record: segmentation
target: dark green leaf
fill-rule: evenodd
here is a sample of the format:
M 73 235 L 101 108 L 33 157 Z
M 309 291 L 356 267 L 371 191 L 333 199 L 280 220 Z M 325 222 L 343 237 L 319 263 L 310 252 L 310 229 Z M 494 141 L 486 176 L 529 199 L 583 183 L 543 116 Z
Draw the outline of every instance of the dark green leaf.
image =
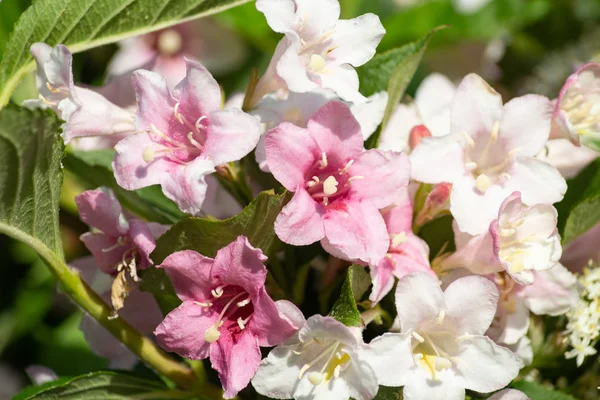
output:
M 119 41 L 130 36 L 138 35 L 170 26 L 180 22 L 216 13 L 250 0 L 60 0 L 38 0 L 22 14 L 10 38 L 0 65 L 0 107 L 6 104 L 15 87 L 25 74 L 33 70 L 35 65 L 29 51 L 31 44 L 44 41 L 50 45 L 65 44 L 75 53 L 105 44 Z
M 288 196 L 284 194 L 275 194 L 272 190 L 259 194 L 240 214 L 225 220 L 215 220 L 192 217 L 184 219 L 176 224 L 158 240 L 156 248 L 151 256 L 154 262 L 158 265 L 170 254 L 187 249 L 194 250 L 208 257 L 214 257 L 218 250 L 233 242 L 240 235 L 246 236 L 253 245 L 263 250 L 264 254 L 271 255 L 277 240 L 274 231 L 274 221 L 287 201 Z
M 376 396 L 373 400 L 403 400 L 402 388 L 394 387 L 390 387 L 380 386 Z
M 163 313 L 165 315 L 177 307 L 181 304 L 181 300 L 178 298 L 169 278 L 163 269 L 153 267 L 139 272 L 142 278 L 142 282 L 140 286 L 140 290 L 153 294 Z
M 430 256 L 432 259 L 441 254 L 448 251 L 455 251 L 454 234 L 452 227 L 452 223 L 453 219 L 451 215 L 446 215 L 426 223 L 419 232 L 419 236 L 426 241 L 430 249 Z
M 145 219 L 156 222 L 168 224 L 176 222 L 185 216 L 178 208 L 176 204 L 164 196 L 159 186 L 153 186 L 134 191 L 128 191 L 122 188 L 116 183 L 111 166 L 114 156 L 114 150 L 100 150 L 98 151 L 75 151 L 67 154 L 64 161 L 65 167 L 84 181 L 92 189 L 102 186 L 111 188 L 124 206 Z
M 575 398 L 569 395 L 562 392 L 550 389 L 537 383 L 521 380 L 512 383 L 511 386 L 513 388 L 521 391 L 533 400 L 575 400 Z
M 342 286 L 340 295 L 338 299 L 334 304 L 330 312 L 330 316 L 341 322 L 347 326 L 363 326 L 363 322 L 359 311 L 356 304 L 357 299 L 360 299 L 369 286 L 370 282 L 370 278 L 361 265 L 353 265 L 348 268 L 345 279 Z
M 600 221 L 600 160 L 597 160 L 586 168 L 576 177 L 568 181 L 568 190 L 563 200 L 555 206 L 558 210 L 559 220 L 558 227 L 565 245 L 584 233 L 595 225 Z
M 73 378 L 65 382 L 61 380 L 55 382 L 51 382 L 49 386 L 38 392 L 26 397 L 22 394 L 16 398 L 26 400 L 50 400 L 67 399 L 80 400 L 87 399 L 122 400 L 131 399 L 136 397 L 143 398 L 144 396 L 155 399 L 168 398 L 173 398 L 166 393 L 171 392 L 175 393 L 175 391 L 169 391 L 165 385 L 160 382 L 143 379 L 138 378 L 132 375 L 108 371 L 100 371 Z M 164 392 L 164 398 L 159 394 Z

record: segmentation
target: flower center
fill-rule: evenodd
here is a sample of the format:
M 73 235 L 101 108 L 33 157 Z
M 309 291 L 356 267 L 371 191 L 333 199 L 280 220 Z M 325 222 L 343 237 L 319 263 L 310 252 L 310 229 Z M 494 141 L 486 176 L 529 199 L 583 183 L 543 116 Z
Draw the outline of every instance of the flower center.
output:
M 254 310 L 250 296 L 245 290 L 238 286 L 226 286 L 217 287 L 211 291 L 212 299 L 206 302 L 196 302 L 196 304 L 202 307 L 213 307 L 220 312 L 216 322 L 204 332 L 204 340 L 209 343 L 215 343 L 220 337 L 222 329 L 226 329 L 232 334 L 238 334 L 246 328 L 247 323 L 251 320 Z
M 598 89 L 588 92 L 585 89 L 589 90 L 593 87 L 597 88 L 600 87 L 600 79 L 595 78 L 594 74 L 588 70 L 581 73 L 581 79 L 590 83 L 583 90 L 575 86 L 569 88 L 561 102 L 560 108 L 567 116 L 568 122 L 578 135 L 584 136 L 592 134 L 600 128 L 600 94 Z M 592 77 L 586 76 L 584 74 L 592 75 Z
M 298 378 L 300 380 L 307 372 L 307 378 L 312 385 L 317 386 L 324 382 L 328 382 L 333 378 L 337 378 L 350 365 L 351 359 L 350 355 L 344 351 L 343 346 L 339 341 L 334 341 L 327 345 L 322 345 L 318 355 L 310 361 L 304 364 L 300 371 Z M 314 350 L 309 347 L 320 343 L 316 338 L 306 343 L 301 344 L 297 346 L 298 350 L 294 350 L 295 354 L 300 355 L 310 349 L 315 354 Z
M 469 136 L 465 133 L 466 144 L 464 160 L 466 169 L 469 171 L 475 180 L 475 188 L 481 193 L 485 193 L 489 187 L 495 184 L 500 184 L 511 178 L 506 171 L 513 161 L 515 155 L 520 149 L 513 149 L 507 152 L 498 142 L 498 137 L 500 126 L 499 121 L 495 121 L 490 134 L 488 140 L 484 142 L 480 141 L 476 142 Z
M 346 194 L 349 190 L 353 180 L 365 179 L 363 176 L 349 176 L 348 171 L 355 160 L 351 160 L 342 168 L 336 168 L 330 166 L 325 152 L 323 151 L 321 160 L 317 161 L 310 175 L 312 178 L 306 182 L 307 191 L 315 201 L 320 202 L 325 206 L 328 206 L 330 202 Z

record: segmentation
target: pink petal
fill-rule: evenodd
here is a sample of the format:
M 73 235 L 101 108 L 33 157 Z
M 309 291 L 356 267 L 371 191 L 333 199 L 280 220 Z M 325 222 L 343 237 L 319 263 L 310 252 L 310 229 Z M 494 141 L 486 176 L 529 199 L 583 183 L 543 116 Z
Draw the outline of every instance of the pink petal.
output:
M 192 215 L 196 215 L 200 214 L 206 193 L 207 188 L 205 176 L 214 172 L 214 164 L 212 160 L 201 157 L 199 157 L 188 163 L 174 168 L 170 167 L 171 171 L 170 175 L 162 175 L 160 182 L 165 195 L 176 203 L 181 211 Z
M 204 341 L 204 332 L 216 323 L 219 315 L 212 308 L 200 306 L 190 301 L 184 301 L 179 307 L 169 313 L 155 331 L 156 339 L 159 345 L 165 350 L 176 353 L 185 358 L 197 360 L 207 358 L 211 349 L 211 344 Z
M 257 298 L 264 287 L 267 271 L 264 262 L 267 258 L 260 249 L 253 247 L 245 236 L 239 236 L 235 241 L 217 252 L 211 274 L 213 279 L 220 281 L 225 285 L 236 285 L 245 289 L 253 298 Z
M 249 384 L 250 380 L 255 374 L 261 360 L 261 354 L 259 346 L 255 337 L 249 331 L 243 331 L 240 335 L 236 336 L 235 341 L 228 331 L 224 331 L 221 337 L 211 348 L 210 358 L 212 366 L 219 374 L 222 385 L 225 390 L 223 397 L 227 399 L 235 397 L 239 391 L 243 389 Z
M 175 126 L 180 125 L 176 119 L 174 113 L 174 107 L 177 101 L 171 94 L 166 81 L 163 77 L 156 73 L 144 70 L 136 70 L 132 76 L 132 81 L 136 94 L 138 110 L 137 111 L 135 124 L 138 130 L 151 130 L 152 124 L 159 130 L 165 133 L 169 132 L 171 124 Z
M 303 187 L 306 183 L 307 177 L 306 175 L 317 160 L 321 158 L 320 151 L 316 143 L 306 129 L 300 128 L 288 122 L 283 122 L 277 127 L 269 131 L 265 136 L 266 158 L 269 169 L 277 180 L 287 189 L 294 192 L 298 186 Z
M 372 265 L 377 265 L 385 255 L 389 247 L 389 237 L 382 217 L 377 208 L 369 200 L 356 200 L 350 199 L 346 202 L 339 201 L 332 204 L 328 207 L 323 221 L 325 230 L 326 246 L 330 246 L 343 253 L 348 260 L 360 260 Z
M 77 205 L 79 214 L 83 222 L 98 229 L 107 235 L 117 237 L 127 233 L 127 226 L 123 226 L 123 222 L 121 220 L 123 213 L 122 207 L 112 191 L 100 188 L 95 190 L 89 190 L 84 192 L 80 195 L 75 197 L 75 201 Z
M 197 301 L 202 302 L 212 297 L 209 292 L 214 288 L 215 284 L 210 278 L 211 270 L 214 260 L 191 250 L 184 250 L 172 254 L 167 257 L 160 266 L 165 269 L 175 289 L 179 298 L 184 301 Z
M 351 181 L 351 190 L 357 197 L 370 200 L 377 208 L 381 209 L 386 207 L 393 203 L 405 193 L 410 176 L 410 165 L 408 157 L 405 154 L 392 152 L 383 152 L 376 149 L 372 149 L 364 152 L 358 157 L 349 169 L 349 174 L 354 177 L 362 176 L 364 178 Z
M 186 69 L 186 76 L 175 88 L 175 92 L 180 102 L 179 111 L 182 115 L 192 116 L 199 119 L 202 116 L 206 116 L 220 109 L 222 97 L 220 88 L 218 84 L 207 69 L 197 61 L 185 59 Z
M 390 257 L 386 256 L 380 262 L 377 266 L 370 266 L 370 274 L 373 285 L 372 291 L 369 298 L 374 304 L 378 303 L 386 294 L 390 292 L 393 287 L 395 279 L 393 274 L 394 268 L 394 262 Z
M 255 148 L 261 135 L 261 129 L 258 121 L 250 115 L 238 109 L 228 109 L 213 112 L 209 118 L 210 123 L 209 130 L 204 147 L 203 153 L 212 159 L 217 166 L 228 162 L 240 160 Z
M 552 114 L 552 104 L 546 97 L 537 95 L 527 95 L 521 97 L 515 98 L 508 102 L 504 107 L 502 118 L 500 125 L 499 137 L 501 141 L 505 143 L 507 151 L 514 149 L 520 149 L 520 154 L 533 157 L 537 155 L 543 148 L 549 137 Z
M 395 299 L 398 316 L 402 331 L 404 333 L 418 328 L 421 322 L 438 318 L 441 310 L 446 311 L 446 307 L 443 293 L 436 279 L 433 278 L 423 273 L 413 273 L 406 276 L 399 281 L 396 290 Z
M 396 234 L 404 232 L 412 232 L 413 208 L 411 198 L 407 191 L 405 191 L 396 198 L 394 204 L 394 206 L 385 210 L 382 210 L 382 215 L 386 224 L 387 229 L 390 234 Z
M 252 302 L 254 309 L 251 321 L 248 325 L 248 329 L 256 338 L 260 346 L 268 347 L 277 346 L 294 334 L 298 328 L 294 326 L 288 318 L 281 314 L 276 304 L 267 293 L 263 286 L 260 290 L 258 295 Z
M 142 269 L 152 265 L 153 263 L 149 256 L 156 246 L 152 233 L 148 225 L 143 221 L 136 219 L 129 220 L 130 228 L 129 235 L 137 249 L 141 258 L 141 264 L 138 268 Z
M 298 246 L 310 244 L 322 239 L 325 235 L 325 231 L 323 221 L 324 211 L 323 207 L 314 201 L 307 191 L 302 188 L 298 188 L 292 199 L 282 210 L 275 222 L 275 231 L 277 235 L 283 242 Z
M 343 103 L 335 101 L 331 101 L 317 111 L 307 124 L 308 130 L 317 144 L 320 151 L 325 152 L 328 158 L 330 158 L 334 165 L 337 164 L 342 167 L 351 159 L 358 157 L 364 150 L 363 140 L 360 125 L 353 115 L 348 107 Z
M 495 284 L 485 278 L 477 276 L 468 276 L 459 279 L 450 284 L 444 292 L 444 299 L 447 307 L 446 318 L 450 318 L 459 333 L 463 334 L 480 335 L 484 335 L 491 323 L 496 313 L 499 294 Z
M 107 274 L 111 274 L 116 273 L 116 268 L 118 264 L 122 262 L 123 253 L 130 247 L 128 245 L 124 245 L 115 247 L 117 243 L 117 238 L 100 233 L 85 233 L 79 237 L 84 243 L 86 247 L 93 255 L 100 270 Z M 108 249 L 112 249 L 109 251 L 104 251 Z

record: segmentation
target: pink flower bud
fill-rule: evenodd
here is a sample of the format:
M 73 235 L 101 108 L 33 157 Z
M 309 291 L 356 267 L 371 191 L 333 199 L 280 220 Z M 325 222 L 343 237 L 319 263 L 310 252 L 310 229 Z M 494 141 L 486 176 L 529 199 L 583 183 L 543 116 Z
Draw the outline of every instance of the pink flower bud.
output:
M 413 127 L 410 132 L 409 137 L 409 144 L 412 151 L 421 141 L 425 137 L 431 137 L 432 135 L 430 131 L 426 126 L 421 124 Z

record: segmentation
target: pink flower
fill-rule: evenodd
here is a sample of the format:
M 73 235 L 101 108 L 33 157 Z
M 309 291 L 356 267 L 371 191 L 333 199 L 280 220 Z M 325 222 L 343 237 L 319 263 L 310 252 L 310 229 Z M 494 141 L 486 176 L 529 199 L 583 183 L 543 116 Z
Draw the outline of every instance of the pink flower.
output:
M 321 108 L 308 122 L 306 129 L 284 122 L 267 133 L 265 140 L 268 165 L 274 176 L 285 188 L 295 193 L 293 198 L 280 213 L 275 223 L 275 230 L 280 239 L 292 245 L 307 245 L 319 240 L 325 249 L 335 256 L 351 260 L 360 260 L 376 266 L 386 253 L 389 246 L 389 238 L 383 218 L 378 210 L 390 205 L 406 190 L 409 174 L 408 158 L 404 154 L 374 150 L 364 151 L 363 142 L 360 126 L 346 105 L 338 102 L 330 102 Z
M 137 270 L 146 268 L 153 264 L 148 255 L 155 249 L 155 239 L 162 235 L 169 227 L 154 223 L 147 223 L 138 219 L 129 217 L 125 214 L 111 189 L 101 188 L 94 190 L 86 191 L 75 198 L 80 217 L 84 222 L 94 228 L 92 232 L 81 234 L 81 239 L 95 258 L 98 268 L 106 274 L 115 275 L 123 269 L 127 269 L 133 279 L 137 281 Z
M 214 260 L 190 250 L 177 252 L 166 258 L 161 266 L 168 274 L 179 297 L 183 302 L 179 307 L 170 313 L 155 331 L 158 342 L 162 347 L 189 359 L 202 359 L 210 357 L 213 368 L 217 370 L 225 391 L 224 398 L 232 398 L 247 385 L 255 373 L 261 360 L 260 346 L 277 346 L 289 337 L 299 328 L 293 322 L 296 318 L 286 315 L 300 313 L 294 305 L 286 301 L 273 302 L 264 287 L 267 271 L 263 263 L 267 259 L 260 250 L 251 246 L 246 237 L 240 236 L 232 243 L 218 251 Z
M 564 250 L 561 261 L 568 269 L 574 272 L 581 272 L 585 266 L 586 268 L 591 260 L 593 263 L 600 262 L 600 223 L 594 226 L 568 244 Z
M 374 303 L 378 302 L 392 289 L 394 282 L 394 277 L 399 279 L 408 274 L 419 271 L 426 273 L 435 278 L 436 274 L 429 266 L 429 248 L 426 242 L 414 234 L 412 230 L 413 205 L 407 192 L 402 196 L 400 201 L 390 209 L 382 212 L 387 228 L 390 239 L 390 246 L 386 255 L 377 266 L 371 266 L 370 271 L 373 284 L 373 289 L 369 299 Z
M 114 165 L 115 176 L 119 185 L 130 191 L 155 184 L 160 184 L 166 196 L 175 201 L 183 212 L 195 215 L 199 213 L 206 193 L 205 175 L 214 172 L 215 166 L 241 159 L 255 147 L 260 136 L 260 126 L 254 118 L 235 108 L 221 110 L 221 92 L 218 84 L 206 69 L 199 63 L 187 59 L 187 77 L 177 85 L 172 95 L 164 78 L 153 72 L 138 70 L 132 76 L 138 102 L 138 109 L 135 124 L 140 133 L 126 138 L 117 144 Z
M 185 77 L 186 71 L 186 63 L 185 58 L 191 58 L 200 62 L 213 73 L 228 73 L 236 69 L 244 60 L 248 54 L 242 40 L 233 32 L 208 18 L 204 18 L 199 21 L 192 21 L 155 32 L 127 39 L 119 43 L 120 49 L 115 55 L 108 67 L 108 71 L 112 74 L 121 74 L 127 71 L 140 68 L 147 63 L 153 63 L 152 70 L 164 76 L 171 87 Z
M 553 136 L 569 138 L 576 145 L 583 144 L 595 150 L 600 150 L 600 63 L 586 63 L 569 76 L 556 101 L 553 117 Z
M 556 169 L 535 157 L 543 148 L 549 136 L 552 110 L 552 105 L 547 98 L 536 95 L 528 95 L 513 99 L 504 106 L 500 95 L 481 78 L 473 73 L 464 78 L 457 91 L 451 106 L 451 134 L 439 137 L 425 137 L 411 154 L 412 178 L 424 183 L 452 183 L 450 210 L 462 231 L 473 235 L 485 232 L 496 215 L 500 205 L 507 196 L 516 191 L 520 191 L 527 205 L 550 204 L 560 201 L 566 191 L 566 182 Z

